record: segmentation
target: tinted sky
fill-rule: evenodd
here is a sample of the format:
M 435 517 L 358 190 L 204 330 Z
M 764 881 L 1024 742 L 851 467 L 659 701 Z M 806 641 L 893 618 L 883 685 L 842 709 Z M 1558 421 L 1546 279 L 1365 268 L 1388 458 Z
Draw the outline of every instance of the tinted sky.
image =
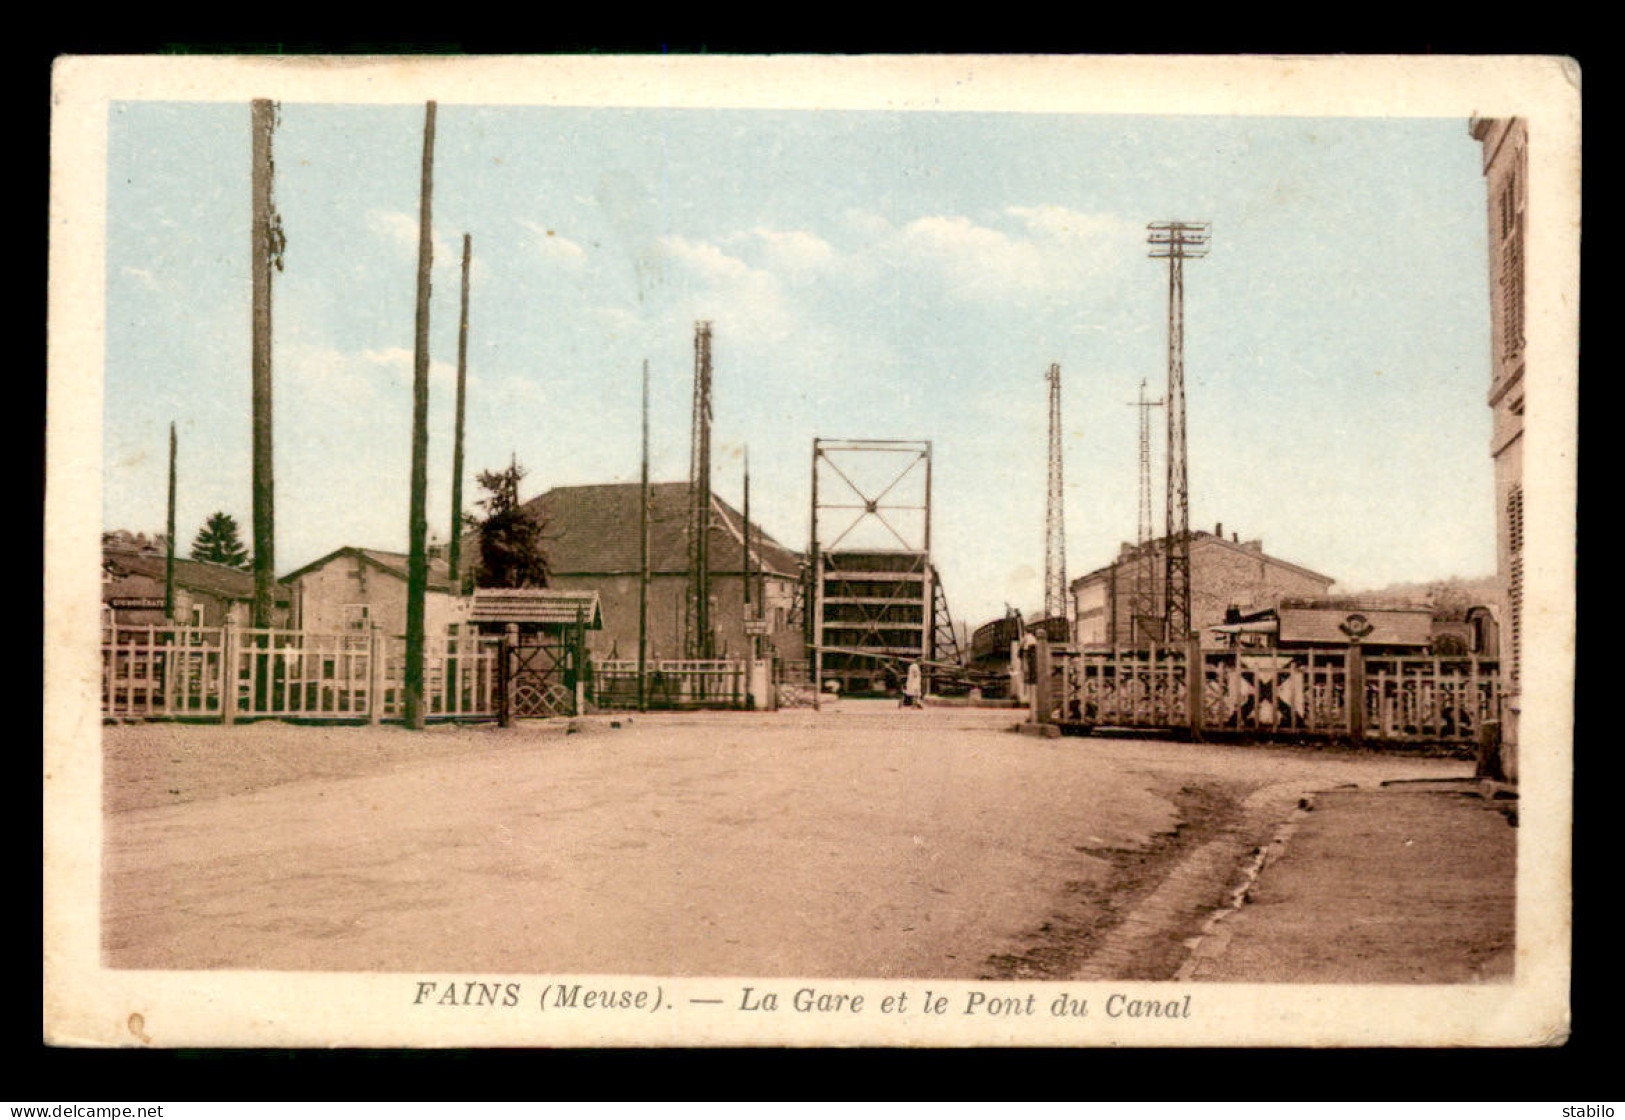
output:
M 474 258 L 465 502 L 474 501 L 473 473 L 517 457 L 531 471 L 524 489 L 638 478 L 640 364 L 647 357 L 653 382 L 653 478 L 687 477 L 694 320 L 713 322 L 715 489 L 738 506 L 741 450 L 750 445 L 753 515 L 785 544 L 805 546 L 813 437 L 933 440 L 936 556 L 955 617 L 970 623 L 1042 603 L 1047 366 L 1058 361 L 1064 378 L 1067 557 L 1072 578 L 1108 561 L 1137 528 L 1137 426 L 1132 402 L 1143 378 L 1158 397 L 1166 380 L 1166 263 L 1146 258 L 1145 223 L 1169 217 L 1213 222 L 1212 255 L 1186 267 L 1186 361 L 1192 527 L 1234 531 L 1351 589 L 1494 571 L 1483 177 L 1466 121 L 469 107 L 441 105 L 437 123 L 429 509 L 433 532 L 447 533 L 461 234 L 473 234 Z M 416 236 L 423 108 L 284 104 L 275 142 L 277 199 L 287 237 L 286 268 L 274 281 L 277 567 L 283 573 L 341 545 L 406 548 Z M 105 526 L 155 531 L 163 528 L 168 423 L 180 430 L 179 534 L 184 545 L 213 510 L 231 511 L 250 536 L 249 111 L 247 104 L 115 103 L 109 130 Z M 1162 520 L 1161 414 L 1155 439 L 1157 524 Z

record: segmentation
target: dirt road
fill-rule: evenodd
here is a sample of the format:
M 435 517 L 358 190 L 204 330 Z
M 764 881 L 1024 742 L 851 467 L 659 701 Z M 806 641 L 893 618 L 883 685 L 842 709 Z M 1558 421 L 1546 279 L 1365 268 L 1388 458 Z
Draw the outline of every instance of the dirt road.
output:
M 1266 865 L 1242 908 L 1220 920 L 1181 973 L 1187 979 L 1215 982 L 1240 982 L 1262 975 L 1284 983 L 1465 983 L 1513 979 L 1514 961 L 1516 830 L 1508 825 L 1517 803 L 1486 800 L 1473 782 L 1425 782 L 1372 789 L 1332 791 L 1316 798 L 1312 810 L 1290 823 L 1291 836 L 1278 859 Z
M 1107 739 L 1041 739 L 1010 734 L 1010 711 L 898 708 L 849 700 L 820 713 L 673 715 L 594 720 L 578 735 L 553 726 L 450 729 L 146 726 L 105 729 L 104 951 L 111 967 L 974 978 L 1072 976 L 1108 943 L 1132 909 L 1166 883 L 1186 855 L 1221 837 L 1239 851 L 1262 842 L 1303 792 L 1388 779 L 1466 776 L 1470 765 L 1449 760 Z M 1180 941 L 1221 896 L 1233 870 L 1218 863 L 1211 882 L 1191 885 L 1151 951 L 1118 952 L 1122 975 L 1173 975 Z

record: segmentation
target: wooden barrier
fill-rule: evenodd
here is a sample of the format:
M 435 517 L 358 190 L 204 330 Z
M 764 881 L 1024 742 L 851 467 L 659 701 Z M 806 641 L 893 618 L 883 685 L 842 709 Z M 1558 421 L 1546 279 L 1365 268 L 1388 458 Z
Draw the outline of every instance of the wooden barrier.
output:
M 160 719 L 217 719 L 226 725 L 252 718 L 378 722 L 400 717 L 403 643 L 376 630 L 321 634 L 294 630 L 241 628 L 229 622 L 224 627 L 104 627 L 102 709 L 105 718 Z M 497 655 L 495 640 L 460 634 L 426 643 L 426 679 L 433 684 L 428 714 L 435 718 L 482 719 L 495 715 Z
M 1499 664 L 1482 658 L 1372 654 L 1355 642 L 1342 651 L 1306 651 L 1202 649 L 1194 640 L 1181 647 L 1039 645 L 1035 653 L 1039 669 L 1031 711 L 1031 722 L 1094 728 L 1142 728 L 1200 736 L 1225 734 L 1260 737 L 1334 737 L 1355 742 L 1427 742 L 1476 746 L 1484 724 L 1500 718 Z

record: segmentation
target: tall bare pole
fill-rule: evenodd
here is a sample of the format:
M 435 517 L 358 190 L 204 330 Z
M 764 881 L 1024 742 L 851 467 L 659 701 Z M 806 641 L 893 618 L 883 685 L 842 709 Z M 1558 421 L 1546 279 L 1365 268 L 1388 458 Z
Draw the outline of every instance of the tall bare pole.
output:
M 1164 615 L 1165 640 L 1183 643 L 1191 629 L 1191 602 L 1189 540 L 1189 515 L 1183 347 L 1183 260 L 1204 257 L 1208 251 L 1211 223 L 1169 221 L 1149 223 L 1150 258 L 1169 260 L 1168 340 L 1169 354 L 1167 401 L 1167 456 Z
M 818 520 L 819 499 L 818 492 L 820 441 L 816 436 L 813 440 L 810 491 L 811 495 L 807 577 L 803 606 L 807 645 L 812 665 L 813 701 L 815 710 L 820 710 L 823 688 L 823 624 L 822 613 L 824 608 L 822 591 L 823 560 L 820 554 Z
M 255 99 L 251 106 L 252 158 L 251 184 L 252 196 L 251 269 L 252 300 L 252 491 L 254 552 L 253 557 L 254 593 L 252 617 L 254 628 L 270 627 L 274 606 L 274 504 L 272 418 L 272 268 L 282 268 L 283 235 L 274 205 L 272 139 L 276 124 L 278 105 L 267 99 Z
M 642 393 L 642 453 L 640 495 L 640 566 L 638 632 L 638 709 L 643 712 L 647 708 L 646 681 L 648 600 L 650 575 L 649 536 L 650 508 L 649 458 L 649 372 L 647 358 L 643 362 Z
M 710 587 L 709 545 L 711 517 L 711 439 L 712 405 L 711 322 L 699 320 L 696 324 L 694 347 L 694 392 L 691 437 L 689 576 L 689 598 L 686 633 L 687 657 L 708 660 L 714 653 L 714 642 L 709 611 Z
M 1152 461 L 1150 411 L 1165 404 L 1162 400 L 1150 401 L 1146 400 L 1146 383 L 1142 379 L 1138 401 L 1128 403 L 1139 410 L 1139 511 L 1136 543 L 1137 547 L 1130 632 L 1132 641 L 1162 640 L 1156 606 L 1156 589 L 1157 569 L 1153 539 Z M 1114 632 L 1111 641 L 1117 640 Z
M 752 601 L 752 586 L 753 572 L 751 548 L 750 485 L 749 451 L 747 443 L 744 448 L 743 461 L 743 477 L 744 525 L 743 529 L 744 573 L 743 601 L 746 608 L 744 615 L 747 619 L 750 615 L 749 608 Z
M 1066 595 L 1063 464 L 1063 444 L 1061 408 L 1061 373 L 1059 364 L 1052 364 L 1045 377 L 1048 384 L 1049 415 L 1048 483 L 1046 519 L 1045 588 L 1045 616 L 1053 638 L 1055 620 L 1067 620 Z
M 409 729 L 422 730 L 426 722 L 423 689 L 424 669 L 425 612 L 428 576 L 426 541 L 427 438 L 430 302 L 432 255 L 432 179 L 436 102 L 426 103 L 420 197 L 420 227 L 415 326 L 412 450 L 405 678 L 404 682 L 405 720 Z
M 748 444 L 744 446 L 743 467 L 743 481 L 744 523 L 742 535 L 743 563 L 743 604 L 742 617 L 746 623 L 745 644 L 750 658 L 754 659 L 757 655 L 757 636 L 749 628 L 752 619 L 762 616 L 765 612 L 762 604 L 758 603 L 754 615 L 752 609 L 753 584 L 755 577 L 751 540 L 752 530 L 750 507 L 750 480 L 749 451 Z
M 462 487 L 464 471 L 464 442 L 469 310 L 469 287 L 471 252 L 471 236 L 465 232 L 463 242 L 460 315 L 451 497 L 451 518 L 449 544 L 448 567 L 454 593 L 460 593 L 462 587 L 460 563 L 462 526 Z
M 164 615 L 167 621 L 174 622 L 174 607 L 176 536 L 177 444 L 176 426 L 172 421 L 169 434 L 168 489 L 166 537 L 166 571 Z

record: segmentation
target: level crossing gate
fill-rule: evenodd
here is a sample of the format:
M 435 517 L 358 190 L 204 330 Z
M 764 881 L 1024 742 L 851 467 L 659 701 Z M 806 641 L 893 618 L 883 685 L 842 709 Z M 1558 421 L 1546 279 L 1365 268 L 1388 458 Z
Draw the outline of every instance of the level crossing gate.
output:
M 583 705 L 582 694 L 585 647 L 574 627 L 563 631 L 536 633 L 512 636 L 504 643 L 503 672 L 499 687 L 499 720 L 505 724 L 520 718 L 548 718 L 579 715 Z
M 1259 651 L 1203 649 L 1193 642 L 1185 646 L 1078 647 L 1040 642 L 1034 652 L 1033 721 L 1082 731 L 1117 728 L 1160 730 L 1192 735 L 1235 735 L 1247 737 L 1328 737 L 1362 741 L 1473 744 L 1500 712 L 1499 662 L 1487 658 L 1370 654 L 1354 645 L 1346 651 Z

